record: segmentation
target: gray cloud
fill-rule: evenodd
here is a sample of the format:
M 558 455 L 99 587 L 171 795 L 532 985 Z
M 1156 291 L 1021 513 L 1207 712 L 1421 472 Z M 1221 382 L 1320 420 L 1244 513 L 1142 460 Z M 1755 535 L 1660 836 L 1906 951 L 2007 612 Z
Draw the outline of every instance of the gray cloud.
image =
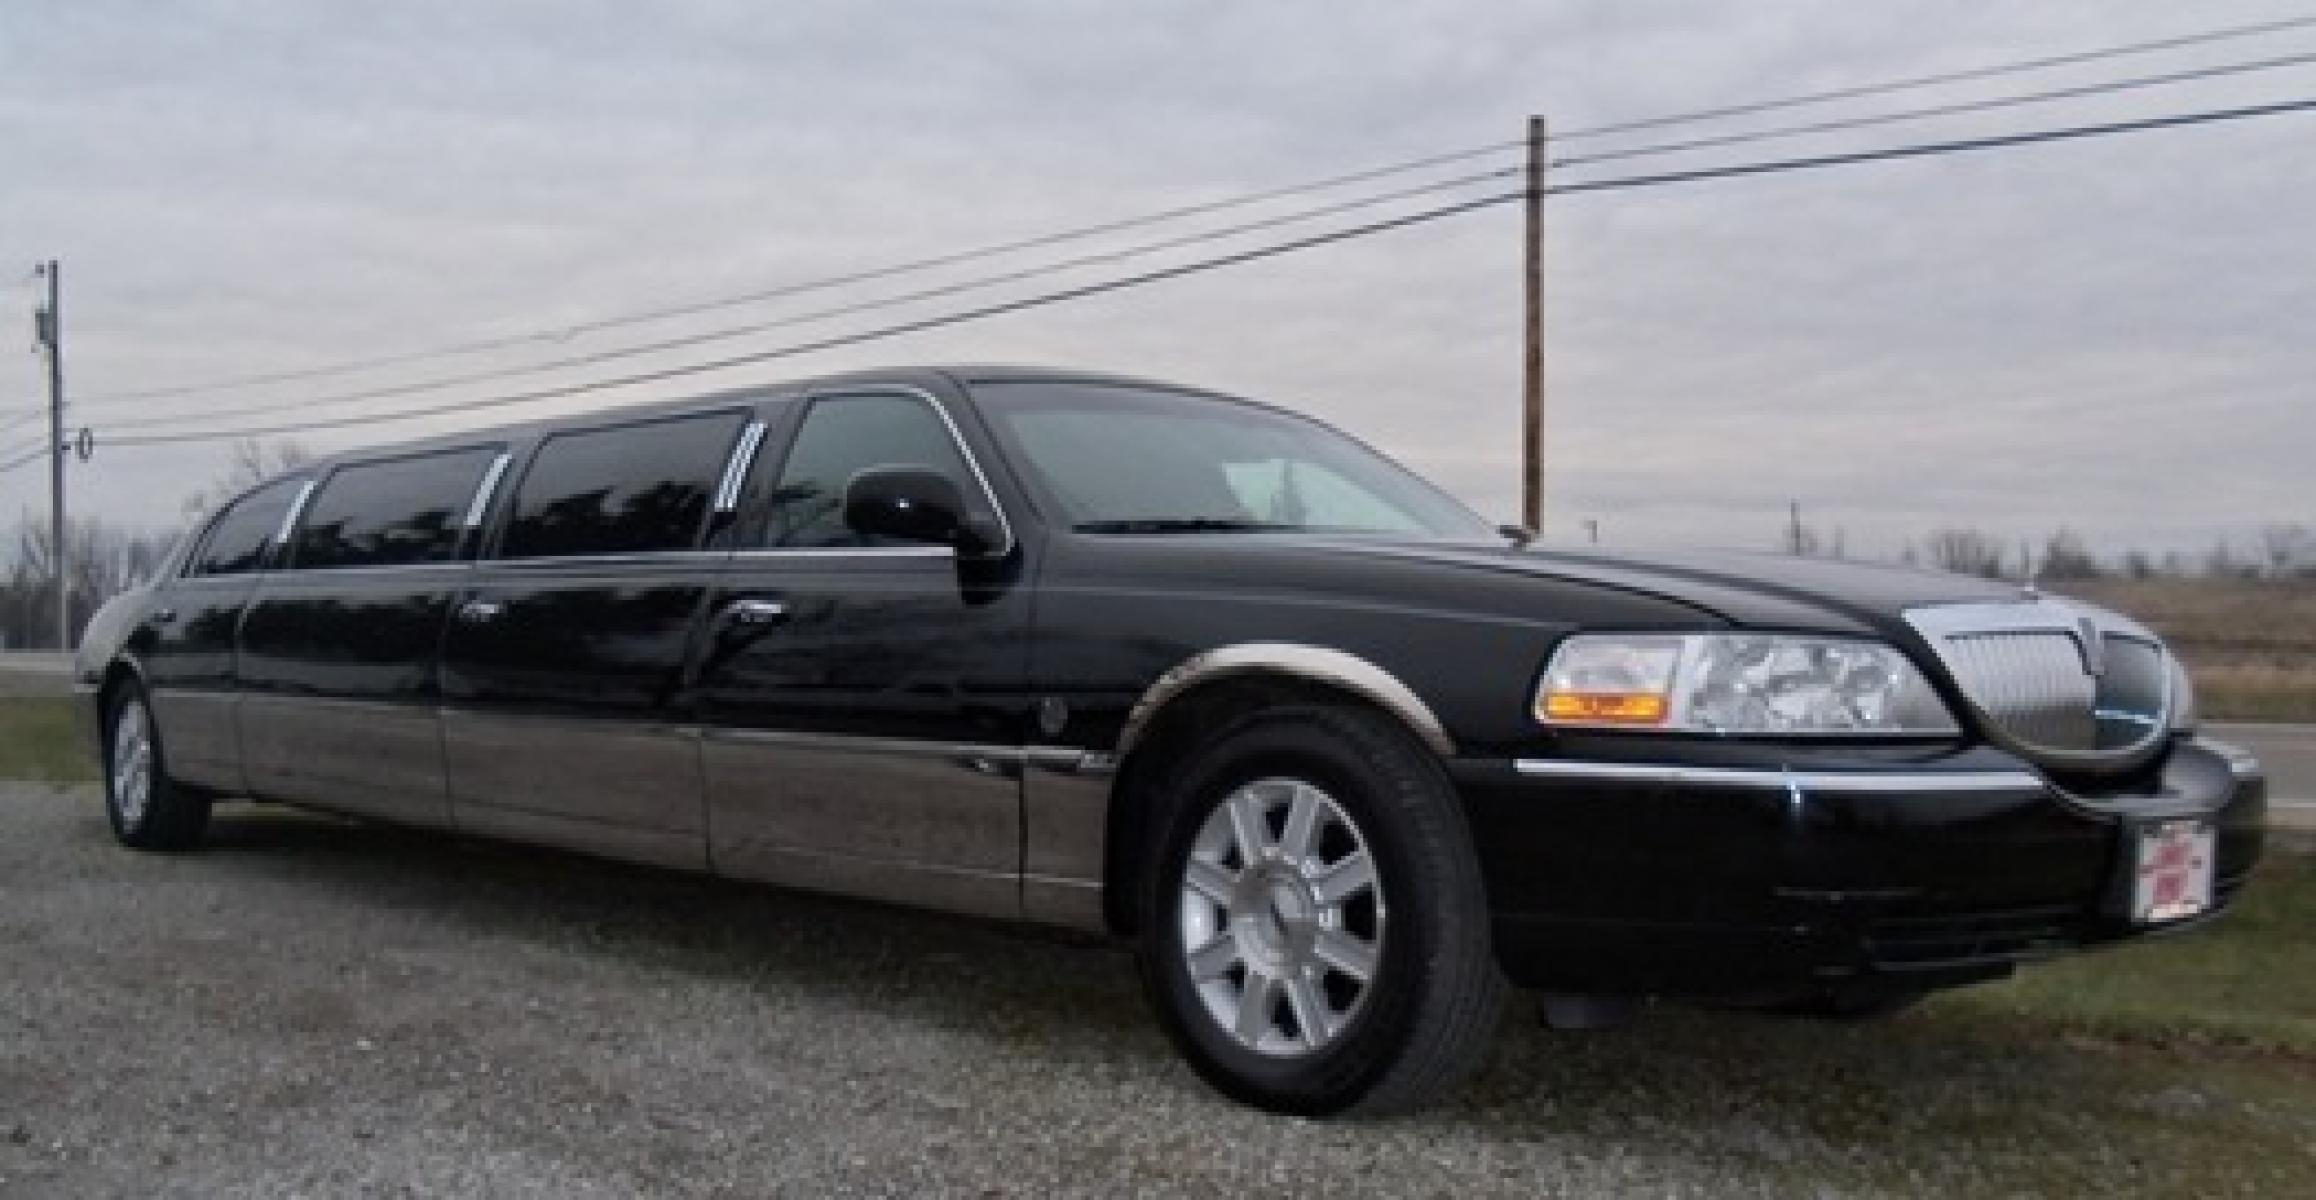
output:
M 167 7 L 112 2 L 0 9 L 0 262 L 66 260 L 75 387 L 83 395 L 273 370 L 558 324 L 1008 238 L 1514 136 L 1538 107 L 1561 128 L 2266 19 L 2291 11 L 2265 2 L 2197 6 L 1709 3 L 1043 4 L 324 5 L 253 0 Z M 2272 519 L 2316 519 L 2306 459 L 2316 442 L 2316 237 L 2316 116 L 1836 172 L 1555 200 L 1550 209 L 1551 504 L 1557 533 L 1595 517 L 1615 540 L 1766 543 L 1793 498 L 1860 549 L 1887 551 L 1939 523 L 1975 523 L 2015 536 L 2069 523 L 2105 544 L 2192 545 Z M 1271 263 L 754 372 L 778 377 L 894 360 L 1022 359 L 1153 373 L 1280 399 L 1346 425 L 1501 516 L 1516 504 L 1517 214 L 1507 209 Z M 1734 152 L 1831 149 L 2308 94 L 2316 69 Z M 77 470 L 76 504 L 123 520 L 165 521 L 223 458 L 215 448 L 118 449 Z M 2314 32 L 1924 96 L 2013 90 L 2316 47 Z M 282 387 L 143 406 L 87 404 L 86 421 L 301 395 Z M 35 362 L 0 365 L 0 414 L 38 397 Z M 0 478 L 0 505 L 44 505 L 44 477 L 29 469 Z M 433 431 L 439 421 L 306 439 L 322 449 Z M 345 384 L 427 378 L 408 368 Z

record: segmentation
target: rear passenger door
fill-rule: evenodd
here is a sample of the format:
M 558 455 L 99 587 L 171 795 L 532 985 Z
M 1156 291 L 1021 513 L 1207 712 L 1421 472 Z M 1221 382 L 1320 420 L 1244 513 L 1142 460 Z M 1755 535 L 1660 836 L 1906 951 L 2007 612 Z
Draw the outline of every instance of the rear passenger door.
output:
M 702 868 L 707 862 L 697 741 L 679 704 L 689 649 L 720 554 L 703 549 L 714 521 L 731 510 L 719 497 L 736 452 L 762 434 L 748 409 L 731 409 L 558 432 L 542 440 L 509 493 L 499 535 L 450 614 L 442 658 L 443 738 L 454 818 L 461 828 L 663 865 Z
M 232 792 L 245 788 L 235 715 L 238 702 L 235 680 L 236 639 L 243 612 L 306 483 L 292 477 L 256 489 L 231 503 L 210 525 L 188 557 L 183 573 L 163 586 L 146 618 L 147 630 L 137 636 L 154 714 L 172 774 L 188 782 Z
M 445 615 L 471 567 L 465 562 L 489 488 L 509 462 L 503 446 L 491 443 L 340 465 L 323 478 L 306 502 L 281 561 L 263 581 L 243 623 L 239 678 L 244 692 L 239 721 L 249 788 L 263 795 L 419 824 L 447 825 L 449 814 L 436 710 L 435 667 Z

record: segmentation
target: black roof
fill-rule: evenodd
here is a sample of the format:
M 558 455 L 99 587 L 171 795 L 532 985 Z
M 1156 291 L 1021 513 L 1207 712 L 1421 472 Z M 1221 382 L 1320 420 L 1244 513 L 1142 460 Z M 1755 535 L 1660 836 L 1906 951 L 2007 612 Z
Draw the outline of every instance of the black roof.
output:
M 872 368 L 828 375 L 745 385 L 675 398 L 618 403 L 590 410 L 354 448 L 327 455 L 271 478 L 317 473 L 346 460 L 364 460 L 492 441 L 519 442 L 579 423 L 593 423 L 607 419 L 644 419 L 741 403 L 755 403 L 804 392 L 869 384 L 909 385 L 939 392 L 965 385 L 1006 382 L 1076 382 L 1158 389 L 1231 399 L 1224 394 L 1161 380 L 1084 369 L 971 363 Z

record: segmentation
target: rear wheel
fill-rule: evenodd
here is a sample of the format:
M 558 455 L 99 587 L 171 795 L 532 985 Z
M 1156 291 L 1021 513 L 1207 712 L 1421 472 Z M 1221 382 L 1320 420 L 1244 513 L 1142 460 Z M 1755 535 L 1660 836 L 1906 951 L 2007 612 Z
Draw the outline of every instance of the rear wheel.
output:
M 211 807 L 208 795 L 174 781 L 168 774 L 158 728 L 153 721 L 148 697 L 140 683 L 126 682 L 114 695 L 105 723 L 105 782 L 108 817 L 117 840 L 133 848 L 152 850 L 186 849 L 199 844 L 206 830 Z
M 1484 892 L 1457 797 L 1426 751 L 1389 720 L 1358 708 L 1314 706 L 1267 710 L 1230 726 L 1193 759 L 1160 801 L 1161 842 L 1145 878 L 1142 960 L 1145 982 L 1172 1038 L 1206 1079 L 1235 1098 L 1273 1110 L 1308 1115 L 1403 1108 L 1431 1098 L 1463 1079 L 1486 1052 L 1506 990 L 1492 956 Z

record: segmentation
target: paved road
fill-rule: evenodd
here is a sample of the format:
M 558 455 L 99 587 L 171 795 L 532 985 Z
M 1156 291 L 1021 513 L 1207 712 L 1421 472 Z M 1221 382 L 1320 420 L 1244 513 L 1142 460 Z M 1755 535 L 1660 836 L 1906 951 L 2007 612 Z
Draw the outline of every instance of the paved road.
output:
M 2280 1195 L 2316 1171 L 2316 1098 L 2213 1070 L 2213 1053 L 2051 1036 L 1964 997 L 1865 1028 L 1661 1009 L 1626 1033 L 1569 1035 L 1509 1021 L 1486 1074 L 1441 1108 L 1399 1120 L 1331 1124 L 1272 1118 L 1219 1100 L 1178 1063 L 1150 1022 L 1122 952 L 977 924 L 241 806 L 223 810 L 211 849 L 185 856 L 138 855 L 111 845 L 94 792 L 0 784 L 0 1195 L 1048 1195 L 1640 1195 L 2045 1194 L 2111 1187 L 2196 1193 L 2222 1153 L 2233 1185 Z

